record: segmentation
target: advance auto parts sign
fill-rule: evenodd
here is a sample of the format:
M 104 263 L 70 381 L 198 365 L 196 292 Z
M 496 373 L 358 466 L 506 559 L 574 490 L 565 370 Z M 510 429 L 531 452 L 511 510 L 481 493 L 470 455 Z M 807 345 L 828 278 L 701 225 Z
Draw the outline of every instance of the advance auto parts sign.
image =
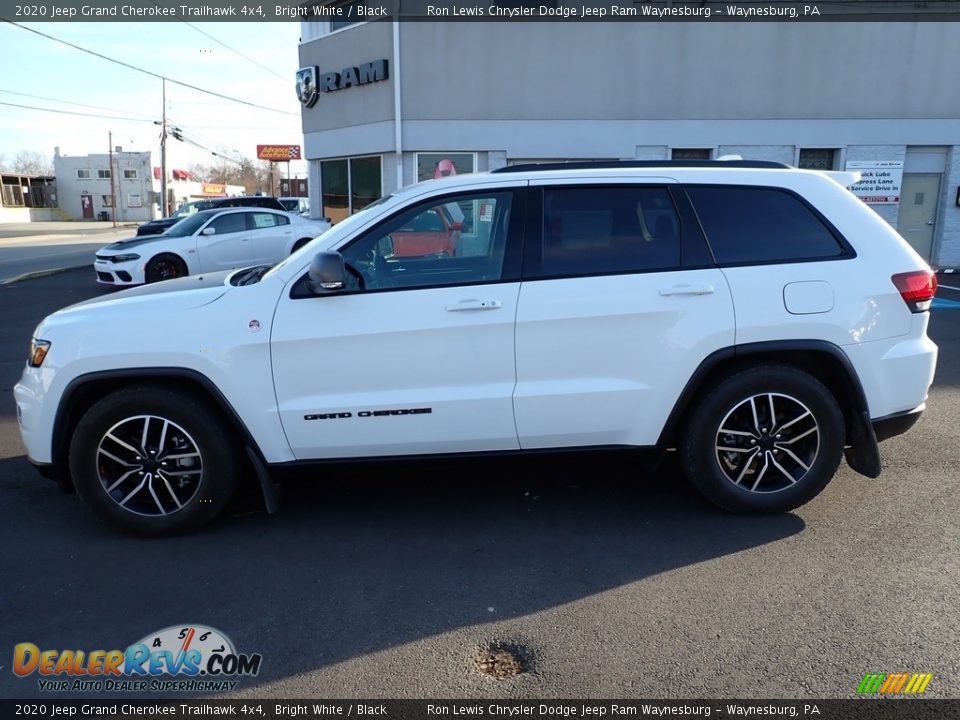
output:
M 846 163 L 846 170 L 860 171 L 862 177 L 861 181 L 850 187 L 851 192 L 864 202 L 870 204 L 900 203 L 900 197 L 903 166 L 903 161 L 851 161 Z

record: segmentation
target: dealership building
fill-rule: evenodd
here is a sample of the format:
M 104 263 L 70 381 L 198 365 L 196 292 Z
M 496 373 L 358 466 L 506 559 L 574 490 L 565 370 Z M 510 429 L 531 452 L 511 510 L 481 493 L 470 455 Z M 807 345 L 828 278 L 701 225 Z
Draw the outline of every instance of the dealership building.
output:
M 960 268 L 960 95 L 957 91 L 955 52 L 960 46 L 960 23 L 912 22 L 671 22 L 361 22 L 317 19 L 302 22 L 297 90 L 301 97 L 305 158 L 309 161 L 311 206 L 336 221 L 399 187 L 446 174 L 482 171 L 519 163 L 551 161 L 709 159 L 729 154 L 816 169 L 858 169 L 866 179 L 854 191 L 898 230 L 932 265 Z

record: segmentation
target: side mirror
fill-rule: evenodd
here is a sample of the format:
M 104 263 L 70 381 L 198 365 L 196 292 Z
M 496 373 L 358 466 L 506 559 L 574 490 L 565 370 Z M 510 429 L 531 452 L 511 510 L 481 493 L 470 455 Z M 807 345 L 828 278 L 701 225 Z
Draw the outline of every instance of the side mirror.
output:
M 334 293 L 344 289 L 347 281 L 345 265 L 342 255 L 337 252 L 326 251 L 315 254 L 308 273 L 310 288 L 314 295 L 324 295 Z
M 208 236 L 216 234 L 216 229 L 213 227 L 206 227 L 201 231 L 201 235 Z
M 463 229 L 463 223 L 459 222 L 453 222 L 450 226 L 450 232 L 461 232 Z

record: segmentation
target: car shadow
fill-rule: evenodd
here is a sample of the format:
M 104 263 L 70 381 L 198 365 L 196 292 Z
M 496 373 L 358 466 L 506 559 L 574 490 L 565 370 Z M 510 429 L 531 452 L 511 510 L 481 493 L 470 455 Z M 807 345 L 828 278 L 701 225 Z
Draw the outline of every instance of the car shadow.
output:
M 286 484 L 279 514 L 238 510 L 196 534 L 153 541 L 122 534 L 98 522 L 74 495 L 61 495 L 52 483 L 36 478 L 23 457 L 0 460 L 0 507 L 5 507 L 0 542 L 7 550 L 0 558 L 0 645 L 9 658 L 13 643 L 29 641 L 43 648 L 121 649 L 154 631 L 173 625 L 195 623 L 213 626 L 229 636 L 240 652 L 263 654 L 262 673 L 247 688 L 458 629 L 475 627 L 479 638 L 486 624 L 544 611 L 662 573 L 781 540 L 802 531 L 805 523 L 795 514 L 750 517 L 727 514 L 706 505 L 669 467 L 653 476 L 626 455 L 592 452 L 588 455 L 439 463 L 399 469 L 368 465 L 338 466 Z M 0 697 L 37 695 L 36 680 L 20 680 L 7 671 L 0 672 Z

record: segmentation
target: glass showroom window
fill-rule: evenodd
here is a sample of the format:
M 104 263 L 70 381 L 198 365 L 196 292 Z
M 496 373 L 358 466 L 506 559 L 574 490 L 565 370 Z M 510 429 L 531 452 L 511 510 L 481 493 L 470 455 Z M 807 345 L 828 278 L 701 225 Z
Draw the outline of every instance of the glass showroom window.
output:
M 321 161 L 322 203 L 325 217 L 336 223 L 380 198 L 382 194 L 382 165 L 380 155 L 337 160 Z
M 692 161 L 711 160 L 713 150 L 705 148 L 673 148 L 671 151 L 671 160 L 685 160 Z
M 476 153 L 417 153 L 417 182 L 455 175 L 472 173 L 476 171 Z
M 798 159 L 797 167 L 805 169 L 820 170 L 834 170 L 837 153 L 836 149 L 800 149 Z

